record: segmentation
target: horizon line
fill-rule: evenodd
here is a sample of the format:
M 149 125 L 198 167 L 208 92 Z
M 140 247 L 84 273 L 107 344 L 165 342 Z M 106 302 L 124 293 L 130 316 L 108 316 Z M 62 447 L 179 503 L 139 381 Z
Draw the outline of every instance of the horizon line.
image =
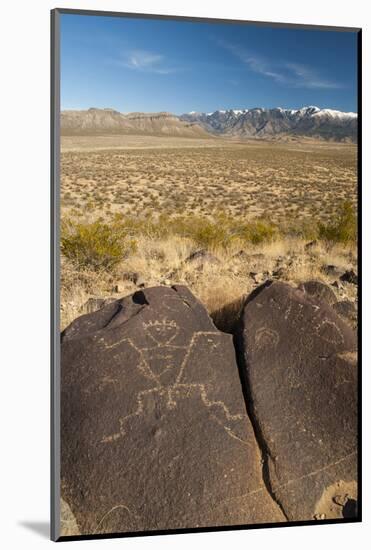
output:
M 320 107 L 316 105 L 303 105 L 302 107 L 295 109 L 293 108 L 277 106 L 273 107 L 267 107 L 257 106 L 249 108 L 221 108 L 209 111 L 196 110 L 186 111 L 179 113 L 165 110 L 151 111 L 136 110 L 128 111 L 120 111 L 119 109 L 112 107 L 87 107 L 83 108 L 79 107 L 61 107 L 60 112 L 69 111 L 90 111 L 88 110 L 113 111 L 125 115 L 136 113 L 151 114 L 167 113 L 179 116 L 186 114 L 212 114 L 216 112 L 220 112 L 237 111 L 246 112 L 259 109 L 266 110 L 300 111 L 300 110 L 312 108 L 316 108 L 320 110 L 330 110 L 340 112 L 346 114 L 353 114 L 358 116 L 358 111 L 346 111 L 330 107 Z

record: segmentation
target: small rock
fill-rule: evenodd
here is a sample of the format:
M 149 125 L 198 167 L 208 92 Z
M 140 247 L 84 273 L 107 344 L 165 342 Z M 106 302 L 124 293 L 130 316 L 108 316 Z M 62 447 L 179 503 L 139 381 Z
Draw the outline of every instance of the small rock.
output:
M 358 277 L 356 273 L 351 269 L 352 270 L 348 270 L 340 276 L 340 280 L 346 282 L 357 285 L 358 283 Z
M 344 286 L 337 280 L 336 280 L 330 285 L 339 290 L 344 290 Z
M 134 283 L 135 284 L 139 276 L 139 274 L 138 272 L 128 271 L 129 272 L 124 272 L 122 275 L 122 279 L 125 281 L 130 281 Z
M 311 241 L 304 246 L 305 251 L 306 250 L 310 250 L 317 246 L 318 242 L 316 240 L 312 240 L 314 241 Z
M 258 273 L 254 272 L 250 272 L 249 275 L 257 285 L 265 281 L 271 277 L 271 274 L 267 271 Z
M 276 270 L 272 272 L 272 276 L 279 279 L 284 277 L 286 273 L 286 270 L 282 267 L 281 267 Z
M 234 253 L 233 258 L 248 259 L 250 257 L 248 253 L 242 249 L 235 254 Z
M 134 283 L 138 287 L 142 288 L 146 286 L 146 284 L 145 280 L 141 274 L 137 272 L 124 272 L 122 277 L 124 281 L 130 281 Z
M 196 251 L 189 256 L 185 261 L 187 263 L 196 263 L 201 266 L 202 266 L 202 268 L 205 263 L 214 264 L 220 264 L 220 260 L 206 250 L 205 249 L 201 249 L 201 250 Z
M 329 264 L 330 265 L 324 265 L 321 267 L 321 271 L 327 275 L 331 277 L 339 277 L 342 275 L 343 271 L 338 268 L 337 266 Z
M 322 513 L 323 514 L 318 514 L 314 515 L 314 519 L 318 520 L 322 520 L 326 519 L 326 515 Z

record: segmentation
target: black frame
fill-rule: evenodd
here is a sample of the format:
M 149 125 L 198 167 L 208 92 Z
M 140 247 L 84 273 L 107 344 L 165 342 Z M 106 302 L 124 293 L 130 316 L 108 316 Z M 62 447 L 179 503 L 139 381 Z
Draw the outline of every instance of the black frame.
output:
M 195 17 L 76 9 L 54 8 L 51 12 L 51 102 L 50 106 L 51 166 L 51 390 L 51 481 L 50 494 L 51 498 L 50 529 L 51 540 L 58 542 L 78 540 L 137 537 L 170 534 L 178 534 L 288 527 L 295 526 L 357 523 L 362 521 L 362 257 L 362 90 L 362 28 L 354 27 L 342 27 L 308 24 L 278 23 L 242 20 Z M 357 104 L 358 117 L 357 146 L 357 221 L 358 229 L 357 252 L 357 264 L 359 277 L 358 296 L 358 436 L 358 502 L 356 518 L 327 519 L 318 522 L 314 520 L 302 521 L 290 521 L 283 523 L 269 523 L 246 525 L 226 526 L 117 533 L 65 536 L 59 536 L 60 528 L 60 324 L 59 320 L 60 310 L 60 219 L 59 215 L 60 195 L 60 18 L 62 14 L 143 19 L 177 20 L 195 22 L 242 24 L 266 27 L 307 29 L 357 33 Z

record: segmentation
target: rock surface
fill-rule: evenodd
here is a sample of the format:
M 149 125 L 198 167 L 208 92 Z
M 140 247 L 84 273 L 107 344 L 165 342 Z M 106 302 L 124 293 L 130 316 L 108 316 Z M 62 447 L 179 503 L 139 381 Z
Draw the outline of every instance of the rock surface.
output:
M 326 284 L 321 281 L 315 280 L 310 280 L 299 285 L 299 289 L 309 296 L 322 302 L 324 302 L 330 305 L 334 304 L 337 300 L 336 294 L 330 286 Z
M 204 308 L 184 286 L 171 288 L 159 287 L 144 290 L 110 304 L 95 313 L 78 318 L 63 332 L 61 351 L 61 483 L 62 497 L 70 508 L 82 534 L 143 531 L 248 524 L 285 521 L 285 517 L 270 495 L 263 480 L 260 450 L 250 421 L 247 415 L 231 336 L 218 331 Z
M 332 486 L 339 492 L 341 483 L 345 486 L 357 480 L 357 392 L 356 341 L 354 332 L 336 313 L 331 307 L 284 283 L 275 282 L 258 288 L 248 299 L 244 308 L 240 329 L 236 338 L 244 381 L 250 395 L 250 416 L 253 420 L 265 463 L 264 470 L 268 485 L 289 520 L 313 520 L 319 513 L 322 519 L 337 516 L 323 505 Z
M 340 278 L 341 282 L 342 281 L 356 285 L 358 284 L 358 277 L 356 273 L 351 269 L 352 270 L 347 270 Z
M 357 309 L 354 303 L 349 300 L 341 300 L 343 301 L 336 302 L 333 306 L 334 310 L 349 324 L 354 328 L 358 327 L 357 326 Z

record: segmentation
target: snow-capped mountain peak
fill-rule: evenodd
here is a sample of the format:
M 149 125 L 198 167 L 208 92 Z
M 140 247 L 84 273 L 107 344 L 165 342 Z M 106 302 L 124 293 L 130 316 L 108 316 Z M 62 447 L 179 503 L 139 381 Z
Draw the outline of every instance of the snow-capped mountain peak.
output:
M 217 110 L 207 113 L 200 113 L 192 112 L 186 115 L 181 115 L 181 119 L 197 123 L 212 134 L 245 137 L 272 137 L 280 134 L 318 137 L 326 139 L 355 141 L 357 136 L 357 114 L 352 112 L 343 112 L 332 109 L 310 105 L 295 109 L 288 109 L 280 107 L 270 109 L 258 107 L 247 109 L 237 109 Z
M 319 111 L 315 113 L 315 116 L 327 116 L 333 118 L 348 119 L 357 118 L 357 113 L 351 112 L 344 112 L 336 110 L 330 109 L 320 109 Z

